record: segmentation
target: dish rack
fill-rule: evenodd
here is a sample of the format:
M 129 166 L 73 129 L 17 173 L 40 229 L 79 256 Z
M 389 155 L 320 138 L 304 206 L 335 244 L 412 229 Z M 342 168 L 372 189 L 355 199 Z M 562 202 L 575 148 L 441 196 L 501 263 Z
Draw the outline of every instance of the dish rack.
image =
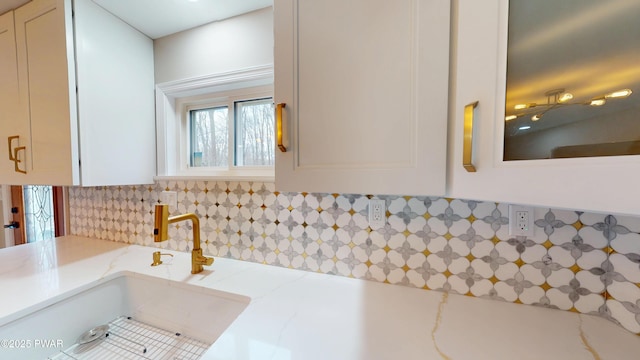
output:
M 82 360 L 137 360 L 141 359 L 164 360 L 197 360 L 212 345 L 180 334 L 161 329 L 135 320 L 130 317 L 121 316 L 108 323 L 108 330 L 94 340 L 84 343 L 79 342 L 47 359 L 54 360 L 69 360 L 73 359 Z M 107 327 L 102 325 L 101 329 Z

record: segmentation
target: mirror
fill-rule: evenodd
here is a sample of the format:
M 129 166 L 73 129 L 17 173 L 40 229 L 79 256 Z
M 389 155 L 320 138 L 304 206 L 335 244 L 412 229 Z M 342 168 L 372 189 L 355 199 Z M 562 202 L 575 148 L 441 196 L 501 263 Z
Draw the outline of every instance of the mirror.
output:
M 519 160 L 640 154 L 640 42 L 640 2 L 636 0 L 613 0 L 609 1 L 591 0 L 509 0 L 509 7 L 505 119 L 504 160 Z

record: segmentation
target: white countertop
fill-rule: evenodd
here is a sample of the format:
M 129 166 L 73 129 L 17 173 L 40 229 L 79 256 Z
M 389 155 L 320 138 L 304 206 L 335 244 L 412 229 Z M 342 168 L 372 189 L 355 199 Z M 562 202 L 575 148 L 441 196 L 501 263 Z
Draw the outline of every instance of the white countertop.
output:
M 91 284 L 107 276 L 126 271 L 175 280 L 250 297 L 250 304 L 205 355 L 203 359 L 279 359 L 284 360 L 367 359 L 492 359 L 638 359 L 640 355 L 640 338 L 607 320 L 594 316 L 392 285 L 219 258 L 201 274 L 190 275 L 190 254 L 163 250 L 176 256 L 158 267 L 149 266 L 155 248 L 70 236 L 57 239 L 0 250 L 0 326 L 52 303 L 62 294 Z

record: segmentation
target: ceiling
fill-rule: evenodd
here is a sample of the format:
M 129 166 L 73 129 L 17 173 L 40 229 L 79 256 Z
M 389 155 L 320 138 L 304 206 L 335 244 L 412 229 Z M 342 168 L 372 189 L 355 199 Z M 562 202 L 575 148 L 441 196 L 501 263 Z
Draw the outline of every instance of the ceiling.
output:
M 205 24 L 271 6 L 274 0 L 133 0 L 92 0 L 151 38 L 155 39 Z M 29 0 L 0 0 L 0 14 L 29 2 Z

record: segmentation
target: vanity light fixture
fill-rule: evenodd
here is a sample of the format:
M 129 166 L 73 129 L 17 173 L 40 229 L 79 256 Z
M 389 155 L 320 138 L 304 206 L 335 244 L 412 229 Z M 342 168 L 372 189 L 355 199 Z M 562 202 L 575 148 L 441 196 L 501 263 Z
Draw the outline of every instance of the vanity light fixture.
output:
M 591 100 L 586 102 L 570 102 L 574 98 L 573 94 L 567 92 L 562 88 L 550 90 L 544 94 L 547 98 L 547 102 L 542 104 L 532 103 L 524 103 L 515 105 L 516 114 L 510 114 L 505 116 L 505 121 L 509 121 L 517 119 L 518 117 L 531 115 L 531 121 L 539 121 L 546 113 L 556 108 L 573 105 L 602 106 L 606 104 L 606 99 L 628 98 L 633 92 L 629 89 L 624 89 L 615 91 L 599 96 L 595 97 Z M 530 111 L 527 110 L 535 108 L 541 108 L 538 110 Z
M 523 126 L 519 127 L 519 130 L 527 130 L 531 128 L 531 126 Z

